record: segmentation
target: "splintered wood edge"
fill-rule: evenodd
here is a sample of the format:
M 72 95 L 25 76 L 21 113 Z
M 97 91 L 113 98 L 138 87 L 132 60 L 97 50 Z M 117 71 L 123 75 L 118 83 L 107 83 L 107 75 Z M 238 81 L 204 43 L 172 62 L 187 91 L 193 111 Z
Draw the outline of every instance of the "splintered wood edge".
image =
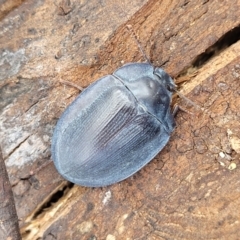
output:
M 191 92 L 194 88 L 200 84 L 207 78 L 215 74 L 221 69 L 228 65 L 229 64 L 238 57 L 239 57 L 240 49 L 240 41 L 237 42 L 226 49 L 217 56 L 213 58 L 201 68 L 198 70 L 198 74 L 194 77 L 190 81 L 183 84 L 182 88 L 180 91 L 181 94 L 186 95 Z
M 68 193 L 61 198 L 61 201 L 59 201 L 55 204 L 52 205 L 48 210 L 48 211 L 43 212 L 39 217 L 33 220 L 27 219 L 30 220 L 28 225 L 27 225 L 21 229 L 21 233 L 25 240 L 29 240 L 42 238 L 44 234 L 50 226 L 52 226 L 56 221 L 62 217 L 67 215 L 71 210 L 71 207 L 75 200 L 76 192 L 80 192 L 78 186 L 74 186 Z M 25 233 L 29 233 L 27 234 L 25 236 Z M 68 203 L 70 202 L 71 204 Z

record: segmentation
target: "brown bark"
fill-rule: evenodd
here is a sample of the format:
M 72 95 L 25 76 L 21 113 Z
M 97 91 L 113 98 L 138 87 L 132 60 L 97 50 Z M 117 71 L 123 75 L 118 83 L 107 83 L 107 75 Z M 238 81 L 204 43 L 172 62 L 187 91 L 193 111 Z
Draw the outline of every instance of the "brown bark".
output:
M 120 1 L 60 1 L 56 3 L 40 1 L 25 1 L 1 19 L 0 36 L 0 69 L 0 134 L 1 144 L 15 198 L 23 239 L 203 239 L 239 239 L 240 219 L 239 163 L 240 145 L 240 117 L 239 113 L 240 99 L 239 87 L 240 71 L 240 0 L 212 1 L 193 0 L 141 1 Z M 132 177 L 120 183 L 104 188 L 85 188 L 69 184 L 60 177 L 51 163 L 31 177 L 30 173 L 51 159 L 50 146 L 53 129 L 57 120 L 66 107 L 78 95 L 78 90 L 60 83 L 64 80 L 86 87 L 100 77 L 110 73 L 125 62 L 145 61 L 125 25 L 131 24 L 154 65 L 163 67 L 179 84 L 179 91 L 202 108 L 202 112 L 176 97 L 173 99 L 194 114 L 181 112 L 176 116 L 177 127 L 166 147 L 153 161 Z

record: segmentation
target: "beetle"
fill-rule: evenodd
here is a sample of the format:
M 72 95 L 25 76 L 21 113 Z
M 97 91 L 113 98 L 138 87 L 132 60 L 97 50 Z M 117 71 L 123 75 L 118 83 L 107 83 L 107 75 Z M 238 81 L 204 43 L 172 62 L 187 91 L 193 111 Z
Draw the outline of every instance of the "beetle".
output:
M 138 171 L 149 162 L 162 150 L 169 140 L 171 134 L 175 127 L 175 121 L 170 109 L 172 93 L 175 89 L 175 85 L 172 79 L 162 68 L 154 67 L 149 63 L 128 63 L 119 68 L 111 75 L 107 75 L 99 79 L 87 87 L 66 109 L 58 121 L 53 134 L 51 151 L 54 163 L 59 173 L 66 179 L 78 185 L 90 187 L 100 187 L 109 185 L 124 180 Z

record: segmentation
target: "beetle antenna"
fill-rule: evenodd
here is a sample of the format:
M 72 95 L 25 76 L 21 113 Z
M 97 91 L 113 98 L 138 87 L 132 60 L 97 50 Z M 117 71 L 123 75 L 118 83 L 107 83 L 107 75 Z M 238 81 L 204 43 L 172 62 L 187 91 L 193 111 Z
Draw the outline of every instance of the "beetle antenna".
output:
M 126 26 L 129 31 L 132 35 L 135 41 L 138 46 L 138 47 L 146 61 L 151 65 L 152 65 L 149 59 L 143 49 L 138 38 L 131 25 L 128 25 Z

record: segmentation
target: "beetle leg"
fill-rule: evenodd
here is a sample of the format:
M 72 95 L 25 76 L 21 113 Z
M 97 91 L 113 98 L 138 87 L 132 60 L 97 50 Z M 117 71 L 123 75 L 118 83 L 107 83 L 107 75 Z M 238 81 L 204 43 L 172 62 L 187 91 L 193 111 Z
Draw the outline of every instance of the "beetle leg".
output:
M 176 106 L 175 104 L 172 112 L 172 113 L 174 117 L 176 116 L 179 110 L 180 110 L 186 113 L 193 115 L 193 113 L 189 111 L 185 108 L 183 108 L 183 107 L 176 104 Z
M 172 115 L 175 117 L 177 114 L 179 110 L 179 105 L 175 104 L 173 108 Z
M 186 103 L 187 103 L 195 107 L 196 109 L 201 110 L 202 110 L 200 106 L 196 104 L 188 98 L 184 96 L 184 95 L 177 90 L 176 89 L 174 90 L 178 95 L 178 96 L 186 101 Z
M 60 80 L 59 82 L 63 84 L 71 86 L 78 89 L 79 91 L 83 91 L 84 89 L 84 88 L 78 85 L 68 81 L 64 80 Z

